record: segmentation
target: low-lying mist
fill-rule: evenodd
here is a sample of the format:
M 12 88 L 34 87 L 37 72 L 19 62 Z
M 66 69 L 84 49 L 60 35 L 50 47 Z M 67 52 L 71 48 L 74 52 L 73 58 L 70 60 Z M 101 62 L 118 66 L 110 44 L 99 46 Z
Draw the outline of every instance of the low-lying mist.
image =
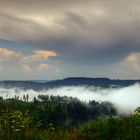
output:
M 111 103 L 115 106 L 119 113 L 123 113 L 128 114 L 133 112 L 136 108 L 140 106 L 140 84 L 136 84 L 128 87 L 114 88 L 99 88 L 92 86 L 93 87 L 81 86 L 66 86 L 52 89 L 39 91 L 29 90 L 25 90 L 17 88 L 13 88 L 7 89 L 3 87 L 0 87 L 0 96 L 4 98 L 5 99 L 10 98 L 14 98 L 15 96 L 15 95 L 20 97 L 18 98 L 22 100 L 24 95 L 29 95 L 29 100 L 32 101 L 34 97 L 38 98 L 38 95 L 52 95 L 57 96 L 57 95 L 61 96 L 76 97 L 82 101 L 87 102 L 91 100 L 94 100 L 100 102 L 107 101 Z

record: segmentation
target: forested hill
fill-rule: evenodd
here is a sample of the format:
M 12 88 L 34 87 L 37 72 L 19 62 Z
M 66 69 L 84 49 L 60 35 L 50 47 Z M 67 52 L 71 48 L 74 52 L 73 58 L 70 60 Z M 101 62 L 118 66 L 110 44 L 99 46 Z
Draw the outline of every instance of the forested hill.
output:
M 78 86 L 83 85 L 90 86 L 107 87 L 111 87 L 109 86 L 116 87 L 123 87 L 132 85 L 136 83 L 140 83 L 140 80 L 113 80 L 106 78 L 93 78 L 77 77 L 72 77 L 64 79 L 60 80 L 46 81 L 41 82 L 43 81 L 1 81 L 0 84 L 1 87 L 10 88 L 16 87 L 26 89 L 40 90 L 45 89 L 54 88 L 64 86 Z

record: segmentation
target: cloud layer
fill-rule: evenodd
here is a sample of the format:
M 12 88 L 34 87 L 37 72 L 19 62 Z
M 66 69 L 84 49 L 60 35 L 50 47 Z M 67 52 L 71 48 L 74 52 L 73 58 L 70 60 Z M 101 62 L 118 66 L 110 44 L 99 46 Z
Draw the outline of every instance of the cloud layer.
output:
M 48 67 L 47 61 L 49 57 L 54 57 L 58 55 L 55 52 L 46 50 L 36 50 L 32 52 L 32 54 L 27 55 L 22 52 L 18 51 L 13 51 L 9 49 L 4 48 L 0 48 L 0 56 L 1 72 L 2 70 L 6 71 L 10 64 L 11 71 L 13 67 L 13 70 L 15 66 L 19 66 L 18 70 L 29 71 L 38 70 L 43 71 L 41 70 L 46 70 Z
M 105 76 L 113 77 L 109 74 L 111 71 L 112 75 L 115 75 L 112 68 L 115 65 L 116 68 L 120 67 L 120 63 L 126 65 L 119 73 L 116 77 L 121 73 L 120 77 L 132 77 L 137 78 L 138 72 L 132 76 L 132 74 L 125 75 L 124 71 L 127 70 L 124 68 L 128 67 L 128 74 L 133 72 L 132 67 L 135 65 L 140 65 L 138 63 L 133 61 L 134 65 L 129 65 L 129 62 L 126 62 L 129 57 L 137 52 L 140 53 L 140 8 L 140 1 L 136 0 L 135 1 L 129 0 L 112 0 L 114 1 L 106 0 L 70 0 L 72 1 L 66 0 L 23 0 L 11 0 L 13 1 L 5 0 L 0 0 L 0 38 L 6 40 L 11 40 L 17 42 L 21 42 L 27 44 L 26 48 L 28 51 L 28 47 L 39 50 L 50 50 L 60 55 L 56 58 L 60 64 L 56 66 L 63 74 L 63 70 L 66 75 L 75 75 L 78 73 L 66 73 L 67 69 L 64 67 L 68 67 L 71 65 L 70 71 L 77 71 L 82 67 L 91 67 L 92 64 L 92 71 L 89 72 L 91 75 L 93 70 L 96 71 L 94 75 L 98 75 L 98 71 L 95 69 L 105 69 L 109 72 Z M 33 61 L 35 55 L 39 55 L 34 52 L 34 56 L 27 58 Z M 104 73 L 102 70 L 99 75 L 104 76 Z M 46 66 L 42 64 L 40 67 L 48 67 Z M 26 69 L 28 69 L 26 65 Z

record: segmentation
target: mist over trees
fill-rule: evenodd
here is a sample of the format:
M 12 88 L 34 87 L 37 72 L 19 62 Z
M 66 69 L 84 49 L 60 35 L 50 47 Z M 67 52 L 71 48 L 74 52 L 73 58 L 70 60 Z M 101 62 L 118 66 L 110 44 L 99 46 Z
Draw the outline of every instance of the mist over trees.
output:
M 43 127 L 47 127 L 48 124 L 51 123 L 57 126 L 62 125 L 68 128 L 69 127 L 74 124 L 75 125 L 79 125 L 93 119 L 95 119 L 98 117 L 104 117 L 110 115 L 111 113 L 115 115 L 116 114 L 116 110 L 115 109 L 111 103 L 107 102 L 100 103 L 95 101 L 89 101 L 88 103 L 84 102 L 81 102 L 79 99 L 71 97 L 63 96 L 56 96 L 50 95 L 52 96 L 44 95 L 39 95 L 38 98 L 34 97 L 32 102 L 29 102 L 29 95 L 27 94 L 28 95 L 23 95 L 23 99 L 21 101 L 18 96 L 14 96 L 16 97 L 12 99 L 8 99 L 4 100 L 1 98 L 1 100 L 0 104 L 8 108 L 24 110 L 29 110 L 30 114 L 33 118 L 33 120 L 35 120 L 42 121 Z
M 138 108 L 133 115 L 120 117 L 112 104 L 108 102 L 102 102 L 100 103 L 93 100 L 87 102 L 83 102 L 76 98 L 64 96 L 57 96 L 39 95 L 38 98 L 34 97 L 32 102 L 29 101 L 29 95 L 24 95 L 21 99 L 17 96 L 11 99 L 4 99 L 0 96 L 0 140 L 40 140 L 44 139 L 49 140 L 59 140 L 57 139 L 63 140 L 93 140 L 91 139 L 100 140 L 98 139 L 105 140 L 115 140 L 120 139 L 137 140 L 139 137 L 140 116 L 140 109 Z

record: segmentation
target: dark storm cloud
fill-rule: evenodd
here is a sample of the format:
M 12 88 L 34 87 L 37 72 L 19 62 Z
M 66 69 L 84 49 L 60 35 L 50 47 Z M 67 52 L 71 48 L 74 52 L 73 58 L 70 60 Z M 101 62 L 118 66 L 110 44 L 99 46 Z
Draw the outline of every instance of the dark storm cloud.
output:
M 108 0 L 11 0 L 13 1 L 5 0 L 0 0 L 0 39 L 10 40 L 27 43 L 29 45 L 25 48 L 31 47 L 34 49 L 42 49 L 51 50 L 57 52 L 58 56 L 53 58 L 62 63 L 82 65 L 97 64 L 95 65 L 112 64 L 117 64 L 126 60 L 131 54 L 140 53 L 140 0 L 112 0 L 114 1 Z

